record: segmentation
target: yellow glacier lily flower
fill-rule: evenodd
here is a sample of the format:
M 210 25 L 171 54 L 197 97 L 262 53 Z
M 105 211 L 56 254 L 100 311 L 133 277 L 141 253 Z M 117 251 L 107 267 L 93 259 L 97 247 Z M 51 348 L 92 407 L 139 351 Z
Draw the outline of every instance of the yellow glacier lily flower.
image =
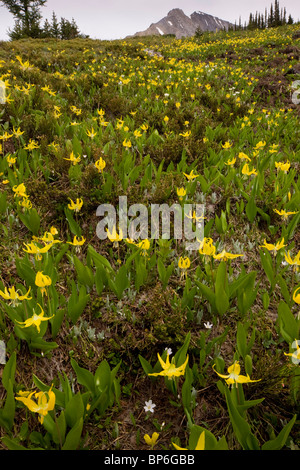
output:
M 27 328 L 33 325 L 34 326 L 37 328 L 38 334 L 40 331 L 40 325 L 42 321 L 47 321 L 54 317 L 54 315 L 53 315 L 50 317 L 44 317 L 44 311 L 42 307 L 38 304 L 41 310 L 40 314 L 38 315 L 36 314 L 34 310 L 33 311 L 33 316 L 25 320 L 25 322 L 20 322 L 16 320 L 16 322 L 24 326 L 20 326 L 23 328 Z
M 86 132 L 87 136 L 91 138 L 92 140 L 96 137 L 97 133 L 97 131 L 96 133 L 92 127 L 91 131 L 87 130 Z
M 23 248 L 23 252 L 24 251 L 30 254 L 34 254 L 37 260 L 41 260 L 42 258 L 42 256 L 41 255 L 49 251 L 49 250 L 53 245 L 53 243 L 46 244 L 45 246 L 41 248 L 34 243 L 32 242 L 28 244 L 24 243 L 24 244 L 26 248 Z
M 51 279 L 48 275 L 44 275 L 42 271 L 38 271 L 36 275 L 35 282 L 36 286 L 40 287 L 42 295 L 44 295 L 44 293 L 47 295 L 46 287 L 50 286 L 52 284 L 52 280 Z
M 280 170 L 286 173 L 289 171 L 290 167 L 290 162 L 288 161 L 284 163 L 282 162 L 275 162 L 275 166 L 277 170 L 277 172 Z
M 224 142 L 226 143 L 221 146 L 225 149 L 228 149 L 232 147 L 232 143 L 231 143 L 227 141 L 228 142 Z
M 227 166 L 231 166 L 235 164 L 236 160 L 235 156 L 234 158 L 230 159 L 232 160 L 228 159 L 225 163 Z
M 204 237 L 204 239 L 200 242 L 199 253 L 208 256 L 214 256 L 215 254 L 216 248 L 213 244 L 213 240 L 210 238 Z
M 250 170 L 249 165 L 246 163 L 245 163 L 242 169 L 242 174 L 249 176 L 253 175 L 257 175 L 257 171 L 253 168 L 254 169 Z
M 32 393 L 27 392 L 22 394 L 23 396 L 16 397 L 15 399 L 21 402 L 31 411 L 39 414 L 39 420 L 41 424 L 43 424 L 44 418 L 48 413 L 48 412 L 53 410 L 55 406 L 55 398 L 56 400 L 55 394 L 52 390 L 52 386 L 48 392 L 30 392 Z M 34 401 L 32 398 L 33 396 L 38 401 Z
M 180 202 L 186 195 L 186 190 L 183 188 L 177 188 L 177 194 L 179 198 Z
M 69 198 L 71 202 L 68 204 L 68 208 L 71 210 L 75 210 L 73 211 L 78 212 L 81 210 L 83 204 L 83 200 L 81 198 L 77 198 L 75 203 L 72 199 Z
M 274 213 L 275 212 L 279 215 L 283 217 L 284 220 L 287 220 L 289 215 L 297 214 L 298 212 L 297 210 L 296 212 L 294 211 L 286 212 L 284 209 L 280 210 L 280 211 L 276 209 L 274 209 Z
M 4 288 L 4 293 L 1 289 L 0 292 L 0 296 L 6 300 L 11 300 L 13 305 L 14 306 L 18 304 L 20 302 L 18 301 L 26 300 L 30 300 L 31 298 L 32 297 L 28 297 L 31 290 L 31 288 L 29 288 L 28 292 L 24 295 L 20 295 L 13 285 L 12 287 L 11 287 L 7 289 L 7 287 Z
M 106 164 L 105 160 L 101 157 L 95 162 L 95 167 L 98 169 L 99 173 L 102 173 L 103 169 L 105 168 Z
M 190 181 L 198 177 L 199 176 L 198 174 L 194 174 L 194 170 L 193 169 L 190 173 L 190 174 L 183 173 L 186 178 Z
M 226 260 L 232 259 L 236 259 L 234 258 L 245 256 L 242 254 L 233 254 L 226 252 L 225 248 L 222 252 L 216 255 L 213 255 L 214 259 L 228 261 Z
M 28 195 L 26 193 L 26 188 L 23 182 L 20 184 L 13 187 L 13 191 L 15 194 L 15 198 L 16 196 L 24 198 L 28 198 Z
M 144 439 L 147 445 L 148 445 L 153 449 L 158 439 L 160 433 L 154 432 L 151 437 L 148 434 L 144 435 Z
M 233 385 L 237 386 L 237 384 L 241 384 L 245 383 L 254 382 L 260 381 L 262 379 L 256 380 L 251 380 L 248 374 L 246 376 L 240 374 L 241 367 L 240 369 L 239 361 L 235 361 L 232 365 L 228 367 L 228 373 L 227 375 L 223 374 L 218 373 L 220 372 L 215 371 L 220 377 L 225 379 L 226 383 L 229 385 Z
M 190 266 L 191 263 L 189 258 L 188 257 L 182 258 L 184 257 L 180 257 L 178 264 L 178 265 L 182 272 L 181 273 L 181 279 L 186 277 L 187 275 L 187 271 Z
M 161 372 L 157 373 L 150 373 L 147 375 L 152 376 L 164 376 L 169 378 L 167 379 L 171 379 L 174 377 L 178 377 L 184 375 L 186 366 L 188 362 L 189 357 L 188 354 L 186 360 L 181 366 L 177 367 L 173 362 L 173 360 L 170 364 L 169 355 L 170 354 L 167 354 L 167 358 L 165 363 L 159 354 L 157 354 L 158 358 L 159 361 L 163 370 Z
M 276 252 L 280 250 L 281 249 L 286 246 L 284 243 L 284 237 L 279 243 L 278 241 L 275 245 L 266 242 L 266 238 L 264 241 L 264 244 L 260 246 L 263 248 L 265 248 L 269 251 L 273 251 Z
M 121 241 L 123 240 L 123 234 L 122 230 L 119 231 L 119 235 L 116 231 L 116 229 L 114 226 L 112 232 L 109 232 L 108 228 L 107 231 L 107 235 L 110 241 L 114 243 L 116 245 Z
M 73 165 L 75 165 L 81 161 L 81 157 L 79 156 L 75 157 L 74 153 L 72 152 L 74 151 L 72 151 L 69 158 L 63 158 L 66 160 L 71 161 Z
M 82 239 L 78 239 L 76 235 L 75 237 L 74 235 L 73 242 L 68 242 L 66 243 L 72 245 L 76 247 L 76 251 L 77 253 L 80 252 L 80 246 L 81 246 L 85 243 L 86 239 L 83 237 L 80 238 Z

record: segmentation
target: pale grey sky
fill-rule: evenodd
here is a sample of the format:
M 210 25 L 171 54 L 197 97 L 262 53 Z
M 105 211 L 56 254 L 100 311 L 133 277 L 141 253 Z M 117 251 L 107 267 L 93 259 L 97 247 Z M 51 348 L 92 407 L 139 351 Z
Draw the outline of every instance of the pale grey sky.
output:
M 201 11 L 231 22 L 238 21 L 240 15 L 243 22 L 248 20 L 250 12 L 264 12 L 266 6 L 268 10 L 273 0 L 232 0 L 123 0 L 48 0 L 47 5 L 41 9 L 44 18 L 50 19 L 54 10 L 59 20 L 62 17 L 70 20 L 74 18 L 82 33 L 87 34 L 92 38 L 99 39 L 119 39 L 145 29 L 165 16 L 172 8 L 180 8 L 188 15 L 195 11 Z M 0 40 L 8 40 L 7 31 L 14 26 L 14 19 L 5 7 L 0 6 Z M 288 13 L 296 20 L 300 20 L 300 0 L 279 0 L 280 8 L 286 7 Z

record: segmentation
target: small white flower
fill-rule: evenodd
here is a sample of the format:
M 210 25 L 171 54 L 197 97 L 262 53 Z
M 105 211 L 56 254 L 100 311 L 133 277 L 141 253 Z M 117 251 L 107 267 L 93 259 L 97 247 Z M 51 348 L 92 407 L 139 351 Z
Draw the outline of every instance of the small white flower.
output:
M 145 405 L 144 408 L 145 412 L 146 412 L 150 411 L 148 412 L 154 413 L 154 408 L 156 405 L 152 402 L 151 398 L 149 401 L 145 401 Z
M 172 349 L 170 348 L 165 348 L 165 350 L 166 350 L 168 355 L 171 356 L 172 354 Z
M 213 324 L 209 322 L 205 322 L 207 323 L 204 323 L 205 328 L 210 329 L 213 327 Z

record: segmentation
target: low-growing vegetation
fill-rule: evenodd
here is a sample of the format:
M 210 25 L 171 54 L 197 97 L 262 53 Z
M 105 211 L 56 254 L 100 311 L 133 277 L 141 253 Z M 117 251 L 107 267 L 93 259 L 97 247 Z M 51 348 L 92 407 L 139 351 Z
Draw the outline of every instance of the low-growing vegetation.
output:
M 261 30 L 223 31 L 180 40 L 170 37 L 144 37 L 116 41 L 29 39 L 0 44 L 0 75 L 6 99 L 0 106 L 0 226 L 1 230 L 0 327 L 1 350 L 0 423 L 2 449 L 101 450 L 179 449 L 280 450 L 299 449 L 300 240 L 299 236 L 300 202 L 299 169 L 300 165 L 298 80 L 300 51 L 299 24 Z M 97 206 L 107 203 L 118 209 L 119 198 L 126 195 L 129 206 L 139 202 L 151 210 L 151 204 L 204 204 L 204 237 L 195 251 L 187 251 L 185 239 L 145 237 L 134 241 L 122 234 L 118 223 L 103 241 L 97 235 Z

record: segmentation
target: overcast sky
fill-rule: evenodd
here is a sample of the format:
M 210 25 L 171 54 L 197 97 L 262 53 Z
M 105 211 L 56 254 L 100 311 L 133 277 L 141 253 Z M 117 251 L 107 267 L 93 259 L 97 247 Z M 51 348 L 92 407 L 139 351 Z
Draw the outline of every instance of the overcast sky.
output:
M 248 20 L 250 12 L 264 12 L 265 7 L 269 8 L 273 0 L 232 0 L 117 0 L 48 0 L 46 6 L 41 9 L 44 18 L 50 19 L 54 10 L 59 20 L 63 17 L 70 20 L 74 18 L 81 32 L 88 35 L 94 39 L 119 39 L 145 29 L 165 16 L 172 8 L 181 8 L 187 16 L 196 11 L 201 11 L 234 23 L 241 16 L 243 22 Z M 0 6 L 0 40 L 8 40 L 7 31 L 14 26 L 14 19 L 5 7 Z M 280 8 L 287 8 L 287 14 L 291 14 L 295 21 L 300 19 L 300 0 L 279 0 Z

